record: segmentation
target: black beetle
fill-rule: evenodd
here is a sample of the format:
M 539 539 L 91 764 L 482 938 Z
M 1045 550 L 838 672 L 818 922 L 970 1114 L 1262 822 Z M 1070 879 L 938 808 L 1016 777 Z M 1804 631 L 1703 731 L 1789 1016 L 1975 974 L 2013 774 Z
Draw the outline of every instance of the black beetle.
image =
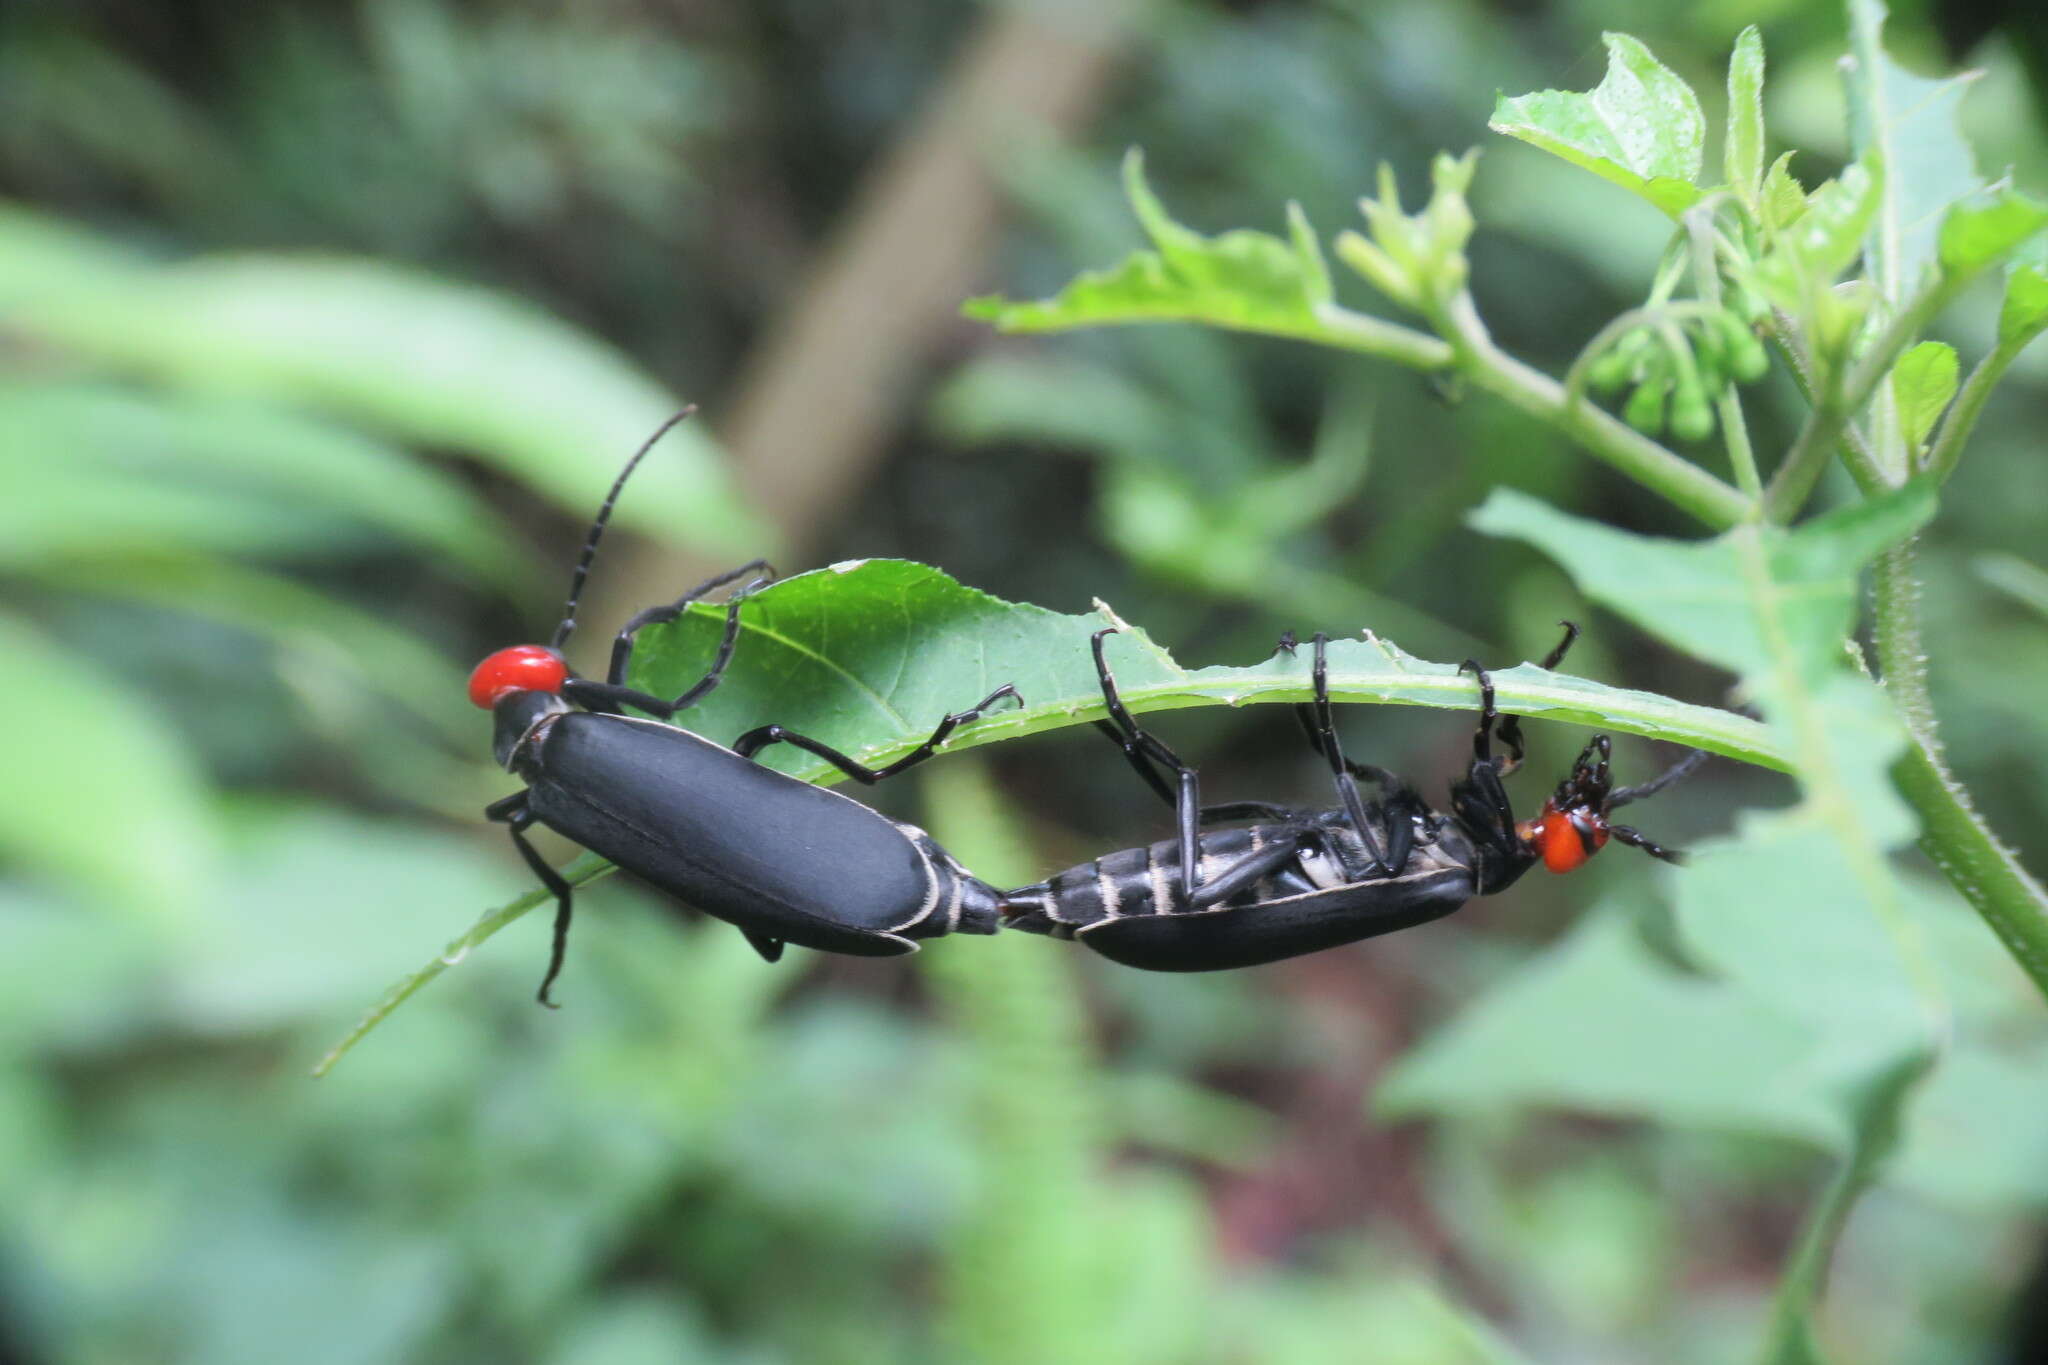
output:
M 487 656 L 470 677 L 470 699 L 495 715 L 495 759 L 528 785 L 485 808 L 488 819 L 506 823 L 521 855 L 558 902 L 552 953 L 538 996 L 543 1005 L 561 968 L 572 911 L 573 890 L 523 835 L 537 820 L 687 904 L 735 924 L 767 960 L 778 960 L 786 943 L 866 957 L 915 952 L 918 940 L 953 932 L 994 933 L 999 925 L 1000 892 L 973 877 L 920 829 L 891 819 L 842 795 L 761 766 L 751 758 L 770 743 L 793 743 L 869 784 L 928 759 L 954 730 L 1017 692 L 1006 684 L 966 710 L 945 716 L 918 748 L 882 768 L 870 768 L 828 746 L 774 724 L 749 731 L 728 748 L 666 722 L 716 688 L 736 648 L 743 599 L 773 572 L 760 560 L 714 577 L 675 601 L 640 612 L 616 635 L 606 682 L 576 676 L 563 657 L 582 587 L 615 501 L 639 461 L 690 409 L 667 421 L 628 461 L 600 508 L 573 574 L 568 603 L 550 646 L 516 646 Z M 673 620 L 706 593 L 748 579 L 730 598 L 718 652 L 704 677 L 670 701 L 625 686 L 635 636 L 646 625 Z M 661 719 L 623 715 L 627 705 Z
M 1177 809 L 1177 838 L 1110 854 L 1004 895 L 1003 916 L 1009 927 L 1081 942 L 1115 962 L 1152 971 L 1206 971 L 1259 965 L 1414 926 L 1451 914 L 1473 897 L 1505 890 L 1540 860 L 1559 873 L 1577 867 L 1613 837 L 1669 862 L 1683 859 L 1628 827 L 1610 823 L 1610 811 L 1653 793 L 1690 772 L 1706 755 L 1696 749 L 1649 784 L 1617 789 L 1611 785 L 1608 736 L 1595 737 L 1537 818 L 1517 824 L 1501 780 L 1523 757 L 1518 717 L 1498 715 L 1491 678 L 1469 660 L 1481 688 L 1481 714 L 1468 771 L 1451 787 L 1451 814 L 1439 812 L 1388 771 L 1346 759 L 1334 730 L 1323 635 L 1315 636 L 1314 702 L 1295 708 L 1311 746 L 1328 761 L 1340 796 L 1340 808 L 1320 813 L 1255 801 L 1201 808 L 1196 772 L 1154 736 L 1137 726 L 1121 703 L 1102 648 L 1113 629 L 1097 632 L 1091 643 L 1110 719 L 1098 722 L 1148 784 Z M 1541 666 L 1555 667 L 1577 634 L 1568 623 L 1565 638 Z M 1360 778 L 1379 786 L 1380 797 L 1368 801 L 1358 788 Z M 1493 753 L 1495 734 L 1509 753 Z

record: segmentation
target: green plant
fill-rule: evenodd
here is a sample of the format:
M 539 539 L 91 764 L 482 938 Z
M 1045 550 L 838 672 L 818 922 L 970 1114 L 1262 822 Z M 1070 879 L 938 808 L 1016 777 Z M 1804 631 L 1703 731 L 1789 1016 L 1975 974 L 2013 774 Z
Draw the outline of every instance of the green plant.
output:
M 1152 247 L 1037 304 L 979 299 L 968 311 L 1014 333 L 1172 320 L 1276 336 L 1407 366 L 1509 402 L 1713 532 L 1696 542 L 1651 538 L 1567 514 L 1539 499 L 1498 490 L 1470 519 L 1480 531 L 1538 546 L 1591 598 L 1686 654 L 1728 670 L 1762 721 L 1520 668 L 1502 675 L 1504 705 L 1526 713 L 1700 745 L 1792 774 L 1797 803 L 1748 817 L 1686 872 L 1659 879 L 1668 926 L 1649 902 L 1615 898 L 1408 1056 L 1375 1098 L 1384 1113 L 1447 1116 L 1562 1107 L 1777 1137 L 1830 1155 L 1837 1164 L 1785 1269 L 1761 1350 L 1773 1362 L 1820 1358 L 1815 1309 L 1830 1252 L 1856 1197 L 1879 1180 L 1955 1205 L 2048 1199 L 2024 1155 L 2048 1136 L 2039 1119 L 2000 1117 L 2000 1101 L 2048 1070 L 2037 1008 L 2014 981 L 2048 992 L 2048 899 L 1991 834 L 1942 763 L 1919 642 L 1914 536 L 1929 523 L 1993 386 L 2048 320 L 2047 209 L 2008 187 L 1982 184 L 1953 121 L 1960 85 L 1910 76 L 1881 51 L 1879 6 L 1854 0 L 1848 81 L 1854 161 L 1810 191 L 1765 146 L 1762 40 L 1745 31 L 1732 58 L 1721 174 L 1705 174 L 1705 119 L 1695 94 L 1635 39 L 1613 34 L 1600 88 L 1502 99 L 1492 125 L 1633 192 L 1672 221 L 1671 243 L 1642 303 L 1600 330 L 1561 377 L 1551 378 L 1495 344 L 1467 282 L 1475 155 L 1436 159 L 1429 202 L 1410 214 L 1386 171 L 1360 231 L 1339 234 L 1332 253 L 1416 324 L 1341 305 L 1319 236 L 1296 208 L 1284 237 L 1242 230 L 1209 239 L 1173 222 L 1130 157 L 1125 186 Z M 1087 722 L 1098 713 L 1079 643 L 1098 621 L 987 599 L 919 566 L 880 561 L 806 574 L 761 594 L 734 678 L 690 723 L 718 739 L 773 717 L 872 761 L 906 749 L 948 699 L 1013 680 L 1030 704 L 963 732 L 964 746 Z M 1300 664 L 1184 670 L 1138 634 L 1120 665 L 1132 710 L 1304 698 Z M 1375 639 L 1340 647 L 1332 691 L 1350 701 L 1469 707 L 1471 684 Z M 1954 351 L 1924 332 L 1974 282 L 2004 271 L 1997 340 L 1965 378 Z M 637 684 L 673 692 L 710 654 L 718 620 L 708 609 L 649 636 Z M 1773 459 L 1749 437 L 1760 399 L 1743 394 L 1773 359 L 1808 402 L 1795 433 Z M 2002 975 L 1956 915 L 1950 888 L 1968 898 L 2019 967 Z M 1803 517 L 1822 474 L 1838 459 L 1855 488 L 1842 507 Z M 490 914 L 454 945 L 450 960 L 543 900 L 536 893 Z M 1916 839 L 1949 879 L 1944 887 L 1900 862 Z M 1865 583 L 1875 601 L 1866 650 L 1855 638 Z M 440 971 L 443 958 L 403 985 L 369 1022 Z M 604 870 L 586 857 L 573 881 Z
M 1286 238 L 1242 230 L 1207 239 L 1174 222 L 1147 187 L 1135 152 L 1126 163 L 1126 188 L 1153 247 L 1038 304 L 979 299 L 967 311 L 1016 333 L 1171 319 L 1288 337 L 1452 377 L 1515 405 L 1719 534 L 1696 544 L 1654 540 L 1568 516 L 1528 497 L 1498 491 L 1472 518 L 1476 528 L 1540 546 L 1592 597 L 1678 649 L 1728 669 L 1789 749 L 1802 800 L 1793 809 L 1754 816 L 1675 885 L 1683 952 L 1710 980 L 1684 986 L 1609 915 L 1594 915 L 1559 955 L 1407 1061 L 1380 1101 L 1407 1112 L 1561 1103 L 1715 1125 L 1794 1131 L 1840 1154 L 1841 1164 L 1784 1279 L 1766 1358 L 1813 1359 L 1811 1307 L 1845 1210 L 1893 1150 L 1944 1046 L 1992 1047 L 1969 1026 L 1988 992 L 1981 974 L 1953 968 L 1931 890 L 1895 865 L 1894 851 L 1914 837 L 2043 993 L 2048 993 L 2048 896 L 1992 834 L 1943 763 L 1920 639 L 1914 536 L 1931 518 L 1989 394 L 2019 351 L 2048 326 L 2043 204 L 1979 177 L 1954 119 L 1962 81 L 1929 81 L 1902 70 L 1881 49 L 1882 7 L 1852 0 L 1847 84 L 1854 162 L 1812 191 L 1792 176 L 1790 152 L 1766 164 L 1761 37 L 1746 30 L 1731 60 L 1721 175 L 1704 174 L 1705 120 L 1694 92 L 1634 38 L 1610 33 L 1608 76 L 1589 94 L 1551 91 L 1499 101 L 1491 126 L 1627 188 L 1674 221 L 1671 243 L 1646 301 L 1599 332 L 1560 381 L 1539 373 L 1496 346 L 1467 285 L 1474 155 L 1437 158 L 1427 205 L 1405 212 L 1389 168 L 1364 209 L 1369 231 L 1340 233 L 1334 254 L 1422 326 L 1400 324 L 1341 305 L 1317 235 L 1296 208 Z M 1810 404 L 1796 436 L 1775 462 L 1759 462 L 1739 384 L 1763 377 L 1767 340 Z M 1976 279 L 2004 268 L 1996 341 L 1963 382 L 1953 348 L 1923 333 Z M 1852 504 L 1794 526 L 1822 473 L 1838 457 L 1857 486 Z M 1872 587 L 1874 680 L 1852 635 L 1864 575 Z M 1718 430 L 1732 484 L 1683 453 Z M 1619 419 L 1590 402 L 1587 389 L 1625 397 Z M 1715 1056 L 1675 1065 L 1700 1036 L 1715 1038 Z

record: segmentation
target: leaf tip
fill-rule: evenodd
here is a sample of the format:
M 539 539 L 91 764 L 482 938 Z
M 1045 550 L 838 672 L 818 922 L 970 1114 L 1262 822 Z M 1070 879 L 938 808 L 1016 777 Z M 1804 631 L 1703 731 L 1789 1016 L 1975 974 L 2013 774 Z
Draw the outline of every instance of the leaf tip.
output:
M 1013 305 L 1008 298 L 999 294 L 989 294 L 969 298 L 960 305 L 959 312 L 965 318 L 1000 325 L 1005 314 Z

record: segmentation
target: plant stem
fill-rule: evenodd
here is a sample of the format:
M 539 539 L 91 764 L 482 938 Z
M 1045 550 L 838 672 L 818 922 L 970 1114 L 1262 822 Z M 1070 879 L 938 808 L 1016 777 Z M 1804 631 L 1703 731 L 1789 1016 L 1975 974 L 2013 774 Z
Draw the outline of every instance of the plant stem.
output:
M 1458 349 L 1460 371 L 1476 385 L 1573 436 L 1587 451 L 1716 530 L 1725 530 L 1749 518 L 1751 504 L 1734 488 L 1602 410 L 1586 404 L 1568 402 L 1564 385 L 1497 349 L 1478 318 L 1466 293 L 1451 302 L 1441 322 Z
M 1944 277 L 1921 291 L 1892 321 L 1836 392 L 1831 380 L 1820 385 L 1814 407 L 1772 480 L 1767 495 L 1767 515 L 1775 522 L 1788 523 L 1803 507 L 1824 470 L 1828 454 L 1836 449 L 1853 415 L 1864 410 L 1879 384 L 1888 376 L 1899 354 L 1918 337 L 1928 321 L 1952 298 L 1956 282 Z M 1886 470 L 1880 461 L 1858 478 L 1873 474 L 1886 488 L 1903 482 L 1907 469 Z M 1838 374 L 1838 365 L 1828 369 Z
M 1905 1102 L 1933 1065 L 1934 1053 L 1918 1052 L 1900 1059 L 1873 1078 L 1856 1099 L 1853 1146 L 1837 1168 L 1811 1211 L 1778 1283 L 1762 1359 L 1766 1365 L 1808 1365 L 1820 1358 L 1814 1350 L 1811 1329 L 1813 1308 L 1821 1296 L 1833 1252 L 1848 1217 L 1861 1193 L 1872 1183 L 1895 1148 Z
M 1717 415 L 1738 487 L 1750 502 L 1751 507 L 1760 510 L 1764 504 L 1764 489 L 1746 426 L 1746 420 L 1740 397 L 1730 388 L 1720 394 L 1716 401 Z
M 2033 337 L 2029 335 L 2014 342 L 2002 341 L 1975 366 L 1942 421 L 1923 467 L 1938 481 L 1944 481 L 1953 473 L 1965 445 L 1992 389 L 1996 386 L 2013 360 Z
M 1889 551 L 1876 565 L 1873 586 L 1875 643 L 1886 689 L 1908 730 L 1910 748 L 1893 770 L 1894 782 L 1923 822 L 1922 848 L 1991 927 L 2044 996 L 2048 996 L 2048 891 L 2026 871 L 1974 808 L 1967 791 L 1946 766 L 1927 683 L 1927 664 L 1922 645 L 1915 542 L 1910 541 Z
M 1315 307 L 1315 320 L 1320 326 L 1315 330 L 1287 331 L 1232 324 L 1237 330 L 1256 331 L 1326 344 L 1372 355 L 1425 372 L 1442 368 L 1453 360 L 1453 348 L 1435 336 L 1331 303 Z M 1190 320 L 1206 322 L 1211 320 L 1199 318 Z

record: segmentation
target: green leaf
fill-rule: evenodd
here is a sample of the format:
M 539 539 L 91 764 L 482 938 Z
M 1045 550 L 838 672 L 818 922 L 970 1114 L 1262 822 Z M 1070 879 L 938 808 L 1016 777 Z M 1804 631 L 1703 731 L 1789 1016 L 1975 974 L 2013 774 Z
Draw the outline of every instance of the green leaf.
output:
M 108 239 L 72 226 L 69 222 L 0 203 L 0 299 L 11 312 L 15 304 L 40 294 L 57 293 L 76 288 L 104 288 L 119 281 L 137 277 L 147 266 L 146 259 Z
M 1955 281 L 1961 281 L 2002 262 L 2048 225 L 2048 205 L 2014 190 L 2002 187 L 1955 201 L 1944 213 L 1938 233 L 1938 257 L 1945 275 Z
M 2004 592 L 2015 600 L 2030 607 L 2048 621 L 2048 571 L 2009 553 L 1998 552 L 1979 555 L 1973 562 L 1974 570 L 1983 581 Z
M 1998 342 L 2001 347 L 2015 349 L 2025 345 L 2048 326 L 2048 241 L 2038 236 L 2019 251 L 2008 273 L 1998 324 Z
M 1748 25 L 1738 36 L 1729 64 L 1727 129 L 1724 150 L 1724 174 L 1726 182 L 1754 215 L 1758 210 L 1764 172 L 1765 134 L 1762 100 L 1765 71 L 1765 54 L 1760 32 L 1755 25 Z
M 1815 188 L 1795 214 L 1774 206 L 1769 212 L 1786 223 L 1770 234 L 1769 248 L 1754 269 L 1756 282 L 1773 306 L 1800 319 L 1809 319 L 1824 360 L 1832 360 L 1849 339 L 1867 304 L 1868 290 L 1859 297 L 1835 287 L 1835 281 L 1860 254 L 1880 203 L 1887 174 L 1882 164 L 1857 162 L 1845 168 L 1840 176 Z M 1796 189 L 1788 174 L 1782 185 L 1767 185 L 1766 199 L 1774 205 L 1787 186 Z
M 2048 1207 L 2048 1165 L 2040 1157 L 2048 1148 L 2048 1111 L 2037 1105 L 2015 1105 L 2013 1097 L 2048 1093 L 2048 1052 L 2032 1028 L 2024 1044 L 1995 1050 L 1978 1042 L 1954 1048 L 1931 1078 L 1910 1119 L 1906 1141 L 1890 1181 L 1925 1198 L 1981 1216 L 1995 1216 L 2014 1207 Z
M 1123 163 L 1126 193 L 1155 250 L 1137 252 L 1112 271 L 1084 273 L 1052 299 L 1037 303 L 1014 303 L 995 296 L 968 301 L 962 312 L 1007 332 L 1048 332 L 1083 326 L 1166 320 L 1207 322 L 1232 328 L 1314 340 L 1324 340 L 1328 330 L 1317 317 L 1317 309 L 1331 300 L 1331 282 L 1315 234 L 1297 205 L 1289 208 L 1289 239 L 1249 230 L 1236 230 L 1211 239 L 1175 223 L 1145 181 L 1142 154 L 1133 148 Z
M 0 614 L 0 651 L 14 695 L 32 700 L 34 712 L 8 728 L 5 769 L 8 781 L 20 795 L 0 824 L 0 847 L 16 865 L 83 889 L 123 910 L 181 918 L 195 911 L 212 882 L 218 839 L 205 780 L 195 760 L 146 698 L 122 681 L 10 617 Z
M 371 261 L 252 255 L 206 258 L 170 267 L 113 266 L 96 273 L 82 252 L 52 285 L 36 280 L 0 259 L 0 298 L 10 298 L 9 326 L 32 339 L 118 369 L 198 392 L 306 405 L 406 441 L 467 451 L 496 463 L 582 517 L 596 504 L 628 454 L 682 404 L 613 350 L 520 300 Z M 712 551 L 746 555 L 772 548 L 770 530 L 740 500 L 701 425 L 684 424 L 644 466 L 620 520 L 673 537 L 679 530 Z
M 153 395 L 101 384 L 0 385 L 0 425 L 10 431 L 20 473 L 0 506 L 0 562 L 19 568 L 84 556 L 130 558 L 183 550 L 299 559 L 345 546 L 372 528 L 467 568 L 478 580 L 499 582 L 519 572 L 495 518 L 457 480 L 366 436 L 274 405 L 203 395 Z
M 1588 914 L 1563 942 L 1553 946 L 1400 1061 L 1374 1095 L 1375 1110 L 1386 1116 L 1481 1114 L 1522 1107 L 1589 1111 L 1707 1129 L 1771 1133 L 1839 1152 L 1848 1148 L 1849 1127 L 1820 1084 L 1826 1078 L 1820 1046 L 1800 1020 L 1777 1009 L 1772 1002 L 1714 980 L 1675 972 L 1650 955 L 1626 915 L 1608 911 Z
M 1134 148 L 1125 161 L 1126 192 L 1156 249 L 1137 252 L 1113 270 L 1083 273 L 1050 300 L 1018 303 L 997 295 L 968 300 L 962 307 L 963 315 L 988 322 L 1006 333 L 1047 333 L 1085 327 L 1170 321 L 1190 322 L 1295 339 L 1380 356 L 1419 368 L 1440 368 L 1452 358 L 1449 346 L 1435 337 L 1338 306 L 1331 296 L 1331 281 L 1316 235 L 1297 205 L 1289 205 L 1289 239 L 1243 229 L 1206 239 L 1171 220 L 1143 180 L 1142 157 Z
M 949 747 L 969 747 L 1089 722 L 1104 714 L 1087 642 L 1094 631 L 1119 622 L 1106 607 L 1083 616 L 1003 601 L 957 583 L 937 569 L 900 560 L 852 561 L 787 579 L 749 599 L 727 681 L 690 712 L 689 727 L 721 741 L 770 721 L 788 724 L 868 762 L 915 746 L 937 721 L 1005 683 L 1015 684 L 1027 704 L 993 713 L 958 732 Z M 1753 744 L 1763 728 L 1740 716 L 1519 666 L 1494 672 L 1503 710 L 1667 739 L 1777 766 L 1784 756 Z M 1183 667 L 1139 629 L 1107 644 L 1124 702 L 1136 713 L 1205 705 L 1304 701 L 1310 698 L 1308 650 L 1246 666 Z M 1452 664 L 1424 661 L 1374 637 L 1330 642 L 1330 692 L 1342 700 L 1471 709 L 1476 686 Z M 672 625 L 643 631 L 631 685 L 659 695 L 678 695 L 695 681 L 717 649 L 723 610 L 703 605 Z M 830 766 L 797 751 L 762 754 L 806 779 L 838 780 Z
M 1815 1075 L 1829 1077 L 1837 1099 L 1897 1058 L 1923 1047 L 1929 1025 L 1890 924 L 1861 893 L 1852 849 L 1833 832 L 1812 803 L 1791 810 L 1747 816 L 1738 824 L 1738 838 L 1699 849 L 1683 874 L 1670 879 L 1680 933 L 1688 958 L 1717 978 L 1802 1023 L 1816 1050 Z M 1851 755 L 1850 781 L 1880 786 L 1871 816 L 1860 821 L 1880 845 L 1895 846 L 1911 838 L 1911 823 L 1892 814 L 1883 770 L 1900 745 L 1885 736 L 1884 698 L 1873 689 L 1860 686 L 1829 701 L 1829 721 L 1845 731 L 1860 706 L 1874 752 Z
M 1920 77 L 1895 64 L 1884 50 L 1881 34 L 1887 13 L 1881 0 L 1849 0 L 1851 53 L 1840 64 L 1849 108 L 1853 148 L 1860 160 L 1881 162 L 1885 172 L 1880 208 L 1870 227 L 1870 273 L 1883 299 L 1896 307 L 1921 287 L 1930 264 L 1936 259 L 1938 231 L 1948 207 L 1981 188 L 1973 151 L 1962 132 L 1958 116 L 1962 98 L 1975 74 L 1935 79 Z
M 1792 238 L 1803 262 L 1821 284 L 1830 283 L 1855 261 L 1884 200 L 1883 187 L 1890 178 L 1889 169 L 1881 162 L 1858 162 L 1846 167 L 1838 178 L 1824 182 L 1808 196 L 1806 210 L 1799 218 Z
M 1906 537 L 1933 516 L 1933 490 L 1917 484 L 1813 522 L 1791 533 L 1760 532 L 1771 575 L 1768 587 L 1785 629 L 1777 631 L 1754 610 L 1754 595 L 1734 533 L 1699 543 L 1647 538 L 1567 515 L 1536 499 L 1508 490 L 1497 490 L 1468 520 L 1479 531 L 1527 540 L 1567 567 L 1584 590 L 1646 630 L 1685 652 L 1748 676 L 1770 672 L 1783 648 L 1805 677 L 1839 667 L 1842 645 L 1859 605 L 1858 569 L 1883 548 Z
M 1741 839 L 1701 851 L 1695 865 L 1674 878 L 1682 944 L 1716 978 L 1802 1023 L 1815 1048 L 1814 1063 L 1853 1132 L 1864 1131 L 1857 1094 L 1903 1066 L 1918 1076 L 1943 1029 L 1936 963 L 1886 856 L 1914 837 L 1915 824 L 1889 781 L 1889 768 L 1905 750 L 1904 732 L 1890 703 L 1871 680 L 1845 665 L 1844 643 L 1857 611 L 1859 573 L 1877 554 L 1915 532 L 1933 512 L 1932 488 L 1916 483 L 1786 532 L 1751 523 L 1698 545 L 1635 536 L 1571 518 L 1523 496 L 1497 492 L 1474 519 L 1479 527 L 1537 542 L 1568 568 L 1583 591 L 1683 650 L 1731 669 L 1799 753 L 1793 770 L 1804 797 L 1798 806 L 1745 820 Z
M 1907 350 L 1894 368 L 1891 378 L 1902 432 L 1909 450 L 1918 451 L 1957 392 L 1960 376 L 1957 354 L 1952 346 L 1936 341 L 1924 341 Z
M 1807 204 L 1807 192 L 1789 169 L 1795 153 L 1787 151 L 1774 161 L 1765 176 L 1761 196 L 1761 210 L 1766 226 L 1776 231 L 1782 231 L 1796 221 L 1805 211 Z
M 1705 120 L 1696 95 L 1682 79 L 1661 64 L 1640 41 L 1623 33 L 1606 33 L 1609 64 L 1601 84 L 1589 94 L 1551 90 L 1511 98 L 1500 97 L 1488 126 L 1494 130 L 1537 146 L 1636 193 L 1674 218 L 1701 197 L 1696 183 L 1702 167 Z

